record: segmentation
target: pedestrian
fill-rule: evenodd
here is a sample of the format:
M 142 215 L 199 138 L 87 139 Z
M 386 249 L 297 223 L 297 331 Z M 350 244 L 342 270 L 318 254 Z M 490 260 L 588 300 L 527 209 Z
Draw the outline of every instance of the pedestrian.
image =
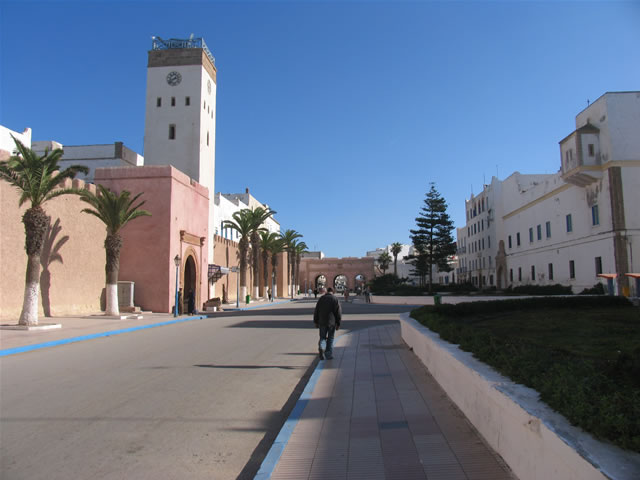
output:
M 329 359 L 333 359 L 333 343 L 335 332 L 340 328 L 341 320 L 341 309 L 339 301 L 333 294 L 333 288 L 328 288 L 325 294 L 324 288 L 320 288 L 320 293 L 323 294 L 318 301 L 314 311 L 314 324 L 319 330 L 319 340 L 318 347 L 320 360 Z
M 188 296 L 188 313 L 191 315 L 195 313 L 195 292 L 194 290 L 190 290 Z
M 269 287 L 268 291 L 268 295 L 269 301 L 273 301 L 272 296 L 271 290 Z
M 348 302 L 349 300 L 349 289 L 347 288 L 345 288 L 344 293 L 344 298 L 345 302 Z
M 319 289 L 315 288 L 313 294 L 314 292 L 314 298 L 316 298 L 317 300 L 318 290 Z
M 370 303 L 371 301 L 370 295 L 370 291 L 368 286 L 365 286 L 364 290 L 365 298 L 366 303 Z

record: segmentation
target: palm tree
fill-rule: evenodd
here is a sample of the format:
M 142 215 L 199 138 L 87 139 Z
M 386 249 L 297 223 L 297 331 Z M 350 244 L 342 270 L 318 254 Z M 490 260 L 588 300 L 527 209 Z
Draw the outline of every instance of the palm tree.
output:
M 0 162 L 0 178 L 6 181 L 21 191 L 19 207 L 28 201 L 31 206 L 27 209 L 22 218 L 25 228 L 25 248 L 27 255 L 27 262 L 23 305 L 19 320 L 19 325 L 38 325 L 38 301 L 40 286 L 40 271 L 41 255 L 46 233 L 49 226 L 49 219 L 43 207 L 44 203 L 58 196 L 78 192 L 72 188 L 57 188 L 60 183 L 67 179 L 73 179 L 78 172 L 88 173 L 88 168 L 80 165 L 73 165 L 61 171 L 59 165 L 63 153 L 62 149 L 45 150 L 44 155 L 40 156 L 14 138 L 16 149 L 15 154 L 6 161 Z
M 139 208 L 146 202 L 144 200 L 135 205 L 142 192 L 132 197 L 129 191 L 124 190 L 119 194 L 114 193 L 104 186 L 96 184 L 97 194 L 85 189 L 79 193 L 81 200 L 89 204 L 91 208 L 85 208 L 81 212 L 95 216 L 105 224 L 107 232 L 104 243 L 106 255 L 105 273 L 106 277 L 106 307 L 105 316 L 119 316 L 119 309 L 117 287 L 119 268 L 119 260 L 123 242 L 120 231 L 129 221 L 142 216 L 151 216 L 150 212 Z
M 301 254 L 308 252 L 307 246 L 305 242 L 300 242 L 295 245 L 294 253 L 295 255 L 294 259 L 295 263 L 295 281 L 299 283 L 299 272 L 301 260 Z M 300 285 L 298 283 L 296 290 L 299 290 Z
M 278 258 L 279 254 L 285 251 L 285 243 L 280 234 L 277 234 L 281 237 L 278 240 L 272 243 L 269 250 L 270 251 L 272 267 L 272 276 L 274 280 L 273 285 L 272 298 L 277 298 L 277 283 L 275 280 L 277 276 Z
M 276 232 L 261 231 L 260 234 L 260 247 L 262 251 L 263 263 L 263 275 L 265 290 L 265 298 L 268 298 L 267 291 L 269 288 L 269 279 L 268 264 L 269 256 L 274 254 L 272 253 L 273 247 L 275 243 L 280 243 L 280 234 Z M 272 275 L 276 270 L 272 269 Z M 276 264 L 277 266 L 277 259 Z
M 250 238 L 252 254 L 253 284 L 253 297 L 258 299 L 259 293 L 259 265 L 260 243 L 260 232 L 267 230 L 262 226 L 264 222 L 276 212 L 267 207 L 267 208 L 258 207 L 250 211 L 251 223 L 251 229 Z
M 252 230 L 252 211 L 248 209 L 243 209 L 233 213 L 231 217 L 235 220 L 224 220 L 222 227 L 229 227 L 237 231 L 240 237 L 238 244 L 239 263 L 240 275 L 240 298 L 245 298 L 247 291 L 246 273 L 248 258 L 248 252 L 250 243 L 250 237 Z
M 398 242 L 394 242 L 391 246 L 391 254 L 393 255 L 394 263 L 394 276 L 397 277 L 397 259 L 398 255 L 402 250 L 403 246 L 402 244 Z
M 383 272 L 383 275 L 386 274 L 386 271 L 389 267 L 389 265 L 391 261 L 391 257 L 387 251 L 384 251 L 383 253 L 379 255 L 378 260 L 380 270 Z
M 282 238 L 284 243 L 284 247 L 287 252 L 288 262 L 287 275 L 287 279 L 290 289 L 290 294 L 293 294 L 292 286 L 292 282 L 291 282 L 293 274 L 292 268 L 293 254 L 293 249 L 298 238 L 302 238 L 302 235 L 294 230 L 288 229 L 282 234 Z

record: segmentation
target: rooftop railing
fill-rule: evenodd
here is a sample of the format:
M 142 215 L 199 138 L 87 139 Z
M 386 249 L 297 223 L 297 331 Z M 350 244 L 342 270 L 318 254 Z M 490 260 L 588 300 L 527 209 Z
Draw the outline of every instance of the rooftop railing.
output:
M 191 48 L 202 48 L 211 61 L 215 66 L 215 60 L 207 46 L 203 38 L 175 39 L 174 38 L 165 40 L 160 37 L 154 36 L 152 38 L 152 50 L 180 49 Z

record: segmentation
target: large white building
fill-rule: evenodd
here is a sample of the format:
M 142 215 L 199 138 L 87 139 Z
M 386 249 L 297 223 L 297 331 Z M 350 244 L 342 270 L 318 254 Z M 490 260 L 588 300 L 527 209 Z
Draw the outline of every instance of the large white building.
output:
M 214 221 L 214 233 L 224 238 L 239 242 L 239 233 L 231 228 L 223 226 L 225 221 L 233 221 L 233 214 L 243 209 L 268 208 L 268 205 L 262 203 L 252 196 L 247 188 L 244 194 L 228 194 L 216 193 L 215 198 Z M 263 227 L 267 229 L 270 233 L 280 233 L 280 224 L 272 216 L 264 222 Z
M 599 282 L 607 283 L 601 275 L 615 276 L 616 293 L 639 295 L 627 274 L 640 271 L 640 194 L 640 92 L 614 92 L 605 94 L 576 116 L 576 130 L 560 141 L 561 169 L 556 175 L 522 175 L 516 172 L 502 182 L 494 177 L 478 196 L 473 196 L 465 202 L 467 226 L 458 229 L 458 277 L 460 281 L 468 280 L 480 287 L 494 286 L 498 288 L 528 284 L 545 285 L 558 283 L 571 286 L 576 293 Z

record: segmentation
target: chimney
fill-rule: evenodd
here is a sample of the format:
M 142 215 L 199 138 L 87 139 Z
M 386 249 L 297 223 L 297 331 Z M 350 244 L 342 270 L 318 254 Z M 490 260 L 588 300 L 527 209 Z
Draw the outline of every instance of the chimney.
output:
M 249 194 L 249 189 L 247 186 L 246 190 L 246 194 Z

